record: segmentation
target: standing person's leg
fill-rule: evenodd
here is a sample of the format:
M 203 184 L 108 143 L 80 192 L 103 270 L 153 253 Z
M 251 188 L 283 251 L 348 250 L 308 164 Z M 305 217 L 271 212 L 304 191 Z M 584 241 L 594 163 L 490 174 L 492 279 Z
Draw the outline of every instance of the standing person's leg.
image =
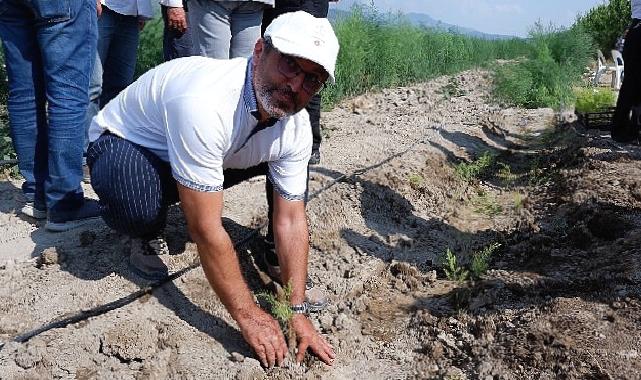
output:
M 617 101 L 611 134 L 612 138 L 617 141 L 626 142 L 633 140 L 636 137 L 634 131 L 630 130 L 630 112 L 632 107 L 641 104 L 641 22 L 636 21 L 629 30 L 625 40 L 623 54 L 626 69 L 624 78 Z
M 103 66 L 109 51 L 109 47 L 115 31 L 115 20 L 113 16 L 114 12 L 109 10 L 107 7 L 103 7 L 103 11 L 97 22 L 98 35 L 94 65 L 90 79 L 89 90 L 89 101 L 85 123 L 85 133 L 83 165 L 83 181 L 89 182 L 89 174 L 84 172 L 86 164 L 86 155 L 89 144 L 88 133 L 92 120 L 101 109 L 100 100 L 102 92 L 103 82 Z
M 161 11 L 163 19 L 164 28 L 163 29 L 163 58 L 165 62 L 176 58 L 185 57 L 193 55 L 192 50 L 192 38 L 190 25 L 183 33 L 169 26 L 167 22 L 167 11 L 168 7 L 164 6 L 161 6 Z M 188 18 L 188 13 L 186 17 Z
M 61 231 L 76 227 L 99 215 L 99 210 L 95 202 L 85 201 L 80 183 L 82 179 L 82 163 L 84 128 L 88 103 L 88 93 L 89 81 L 95 59 L 97 34 L 96 3 L 92 1 L 80 0 L 71 0 L 64 2 L 39 1 L 34 0 L 30 3 L 34 7 L 38 22 L 37 38 L 42 56 L 48 106 L 47 112 L 49 125 L 48 132 L 48 175 L 44 184 L 48 214 L 48 222 L 46 228 L 53 231 Z M 36 161 L 41 156 L 36 155 Z
M 189 0 L 189 24 L 191 29 L 194 54 L 220 59 L 228 59 L 229 56 L 231 36 L 230 17 L 232 10 L 237 6 L 237 2 L 231 1 Z
M 136 65 L 138 42 L 139 44 L 139 26 L 137 16 L 122 15 L 107 9 L 114 21 L 107 54 L 103 61 L 103 80 L 102 93 L 100 99 L 100 105 L 102 109 L 109 101 L 115 97 L 133 81 Z
M 37 44 L 35 22 L 29 8 L 10 2 L 0 15 L 0 35 L 2 39 L 8 77 L 9 95 L 7 102 L 12 143 L 17 154 L 19 171 L 25 179 L 22 187 L 27 203 L 22 212 L 29 216 L 40 219 L 46 217 L 46 206 L 44 192 L 44 181 L 46 176 L 47 124 L 45 106 L 46 102 L 40 50 Z
M 313 144 L 312 145 L 312 152 L 310 158 L 309 164 L 314 165 L 319 164 L 321 159 L 320 154 L 320 146 L 322 141 L 322 137 L 320 121 L 321 105 L 321 94 L 316 94 L 311 98 L 309 103 L 306 108 L 307 112 L 308 112 L 312 131 Z
M 260 37 L 264 5 L 262 2 L 246 1 L 237 4 L 239 4 L 233 11 L 231 15 L 231 46 L 229 56 L 230 58 L 243 57 L 248 57 L 252 55 L 253 49 L 256 42 Z

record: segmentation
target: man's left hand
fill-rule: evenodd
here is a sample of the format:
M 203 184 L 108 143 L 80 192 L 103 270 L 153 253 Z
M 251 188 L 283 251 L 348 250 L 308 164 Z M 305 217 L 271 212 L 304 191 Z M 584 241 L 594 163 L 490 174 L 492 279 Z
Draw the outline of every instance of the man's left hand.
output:
M 305 316 L 301 314 L 297 314 L 293 316 L 292 325 L 298 340 L 298 351 L 296 355 L 296 362 L 301 363 L 308 348 L 319 358 L 328 365 L 332 365 L 335 358 L 334 347 L 326 341 L 315 329 L 309 319 Z

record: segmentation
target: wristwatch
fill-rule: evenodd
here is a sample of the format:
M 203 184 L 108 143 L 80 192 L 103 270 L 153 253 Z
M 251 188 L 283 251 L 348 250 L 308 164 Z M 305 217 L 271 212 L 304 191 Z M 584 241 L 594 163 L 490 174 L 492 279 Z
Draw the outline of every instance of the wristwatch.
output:
M 308 314 L 309 309 L 308 306 L 307 302 L 305 302 L 301 304 L 295 304 L 290 306 L 291 311 L 295 314 Z

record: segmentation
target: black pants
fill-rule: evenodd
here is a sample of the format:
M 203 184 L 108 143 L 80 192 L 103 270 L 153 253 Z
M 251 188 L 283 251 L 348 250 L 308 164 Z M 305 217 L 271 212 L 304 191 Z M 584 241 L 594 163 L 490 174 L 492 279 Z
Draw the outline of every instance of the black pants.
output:
M 164 61 L 168 61 L 177 58 L 190 56 L 194 55 L 193 50 L 191 34 L 191 30 L 189 27 L 184 33 L 172 28 L 170 28 L 167 23 L 167 6 L 161 5 L 161 11 L 164 25 L 163 32 L 163 57 Z M 184 4 L 185 11 L 187 11 L 186 4 Z
M 613 139 L 624 142 L 633 140 L 638 135 L 638 131 L 630 122 L 630 114 L 632 107 L 641 105 L 641 21 L 638 19 L 634 19 L 626 36 L 623 51 L 623 55 L 625 66 L 625 70 L 623 82 L 620 90 L 615 112 L 611 134 Z
M 167 211 L 169 206 L 179 201 L 176 180 L 172 177 L 170 164 L 149 150 L 112 134 L 106 133 L 93 143 L 88 149 L 87 162 L 91 170 L 92 186 L 98 196 L 103 207 L 102 217 L 107 225 L 115 230 L 133 237 L 151 238 L 158 235 L 165 227 Z M 266 175 L 268 171 L 267 162 L 247 169 L 227 169 L 223 171 L 225 189 L 259 175 Z M 268 196 L 269 215 L 270 221 L 273 214 L 273 198 Z
M 326 18 L 328 13 L 329 0 L 276 0 L 274 8 L 266 8 L 263 14 L 262 29 L 263 34 L 268 25 L 278 16 L 285 13 L 302 10 L 307 12 L 318 18 Z M 313 143 L 312 150 L 319 150 L 322 138 L 320 123 L 321 102 L 321 98 L 320 94 L 316 94 L 311 99 L 306 109 L 310 116 L 310 122 L 312 129 Z

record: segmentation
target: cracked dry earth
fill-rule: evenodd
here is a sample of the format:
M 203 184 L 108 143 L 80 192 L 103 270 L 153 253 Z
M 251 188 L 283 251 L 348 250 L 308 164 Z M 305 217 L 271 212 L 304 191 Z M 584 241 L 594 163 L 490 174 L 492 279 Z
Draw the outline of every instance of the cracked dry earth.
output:
M 617 145 L 596 131 L 586 131 L 570 116 L 545 109 L 529 110 L 502 107 L 489 101 L 490 77 L 486 71 L 470 71 L 410 87 L 388 90 L 351 99 L 323 115 L 325 138 L 322 148 L 322 164 L 312 171 L 312 190 L 324 189 L 308 206 L 311 235 L 310 274 L 330 294 L 330 308 L 310 317 L 338 351 L 335 366 L 327 367 L 309 355 L 303 366 L 263 369 L 249 351 L 236 326 L 209 287 L 201 269 L 196 268 L 138 298 L 93 317 L 39 333 L 22 344 L 13 340 L 51 323 L 124 298 L 150 284 L 126 269 L 130 242 L 98 222 L 82 230 L 54 235 L 16 213 L 21 201 L 18 181 L 8 179 L 0 183 L 0 337 L 0 379 L 97 378 L 381 379 L 430 378 L 475 379 L 641 379 L 641 148 Z M 237 242 L 265 221 L 265 205 L 262 180 L 255 180 L 226 192 L 225 226 Z M 442 258 L 448 248 L 466 265 L 473 254 L 494 243 L 501 244 L 489 258 L 489 270 L 473 281 L 448 281 L 442 268 Z M 171 254 L 164 259 L 175 272 L 198 260 L 194 244 L 189 241 L 181 211 L 174 208 L 166 232 Z M 263 286 L 253 259 L 261 248 L 261 237 L 254 237 L 237 250 L 251 288 L 259 292 Z M 495 157 L 493 164 L 478 176 L 464 181 L 453 165 L 480 157 L 486 151 Z

